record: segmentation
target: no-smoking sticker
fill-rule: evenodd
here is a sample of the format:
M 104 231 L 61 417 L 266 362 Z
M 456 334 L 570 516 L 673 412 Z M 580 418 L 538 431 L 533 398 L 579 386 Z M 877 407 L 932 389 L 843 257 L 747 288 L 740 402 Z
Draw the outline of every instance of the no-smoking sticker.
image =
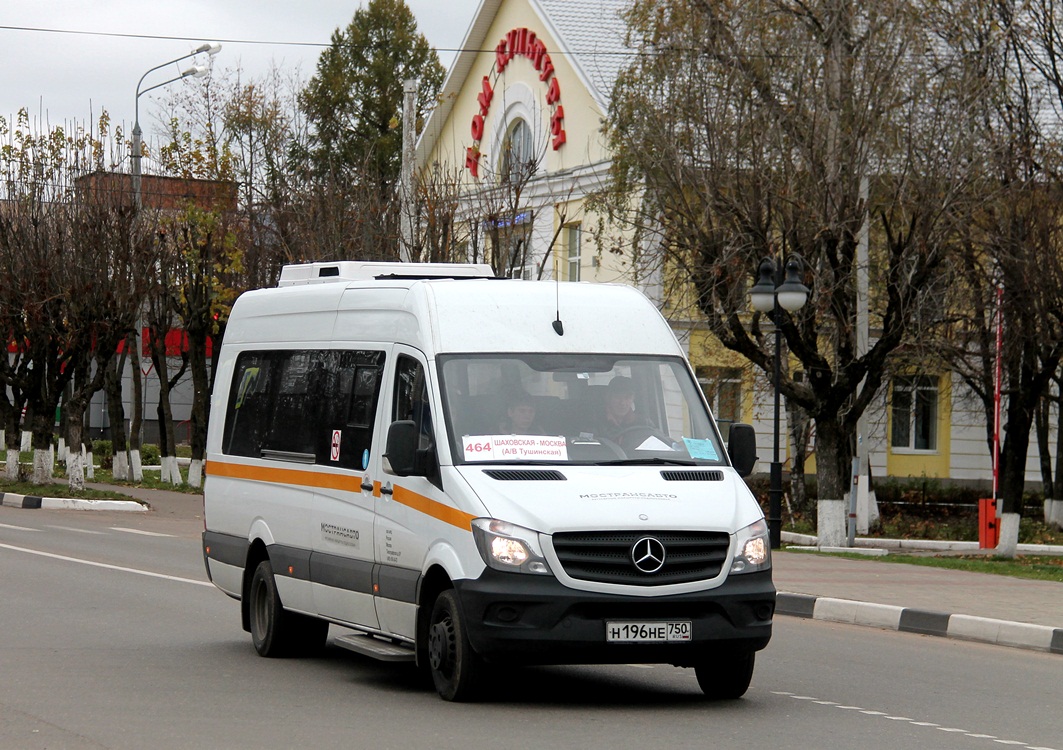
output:
M 332 433 L 331 448 L 330 457 L 332 461 L 338 461 L 340 457 L 341 430 L 333 430 Z

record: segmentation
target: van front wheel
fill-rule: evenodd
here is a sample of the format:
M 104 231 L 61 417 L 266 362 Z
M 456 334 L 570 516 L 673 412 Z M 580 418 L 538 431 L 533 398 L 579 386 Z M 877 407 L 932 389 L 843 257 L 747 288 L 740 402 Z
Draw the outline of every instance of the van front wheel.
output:
M 694 668 L 699 685 L 706 697 L 711 700 L 720 700 L 737 699 L 743 696 L 748 689 L 754 669 L 755 659 L 755 652 L 750 651 L 724 655 L 720 654 L 703 660 Z
M 483 662 L 471 647 L 456 595 L 452 588 L 440 593 L 434 604 L 428 629 L 428 658 L 430 670 L 436 690 L 444 700 L 460 702 L 470 700 L 476 696 L 484 668 Z

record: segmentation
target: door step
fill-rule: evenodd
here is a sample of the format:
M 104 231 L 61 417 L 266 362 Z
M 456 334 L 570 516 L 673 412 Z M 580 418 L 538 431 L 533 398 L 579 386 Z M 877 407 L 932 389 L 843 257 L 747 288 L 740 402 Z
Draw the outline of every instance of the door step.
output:
M 340 647 L 379 660 L 393 662 L 413 662 L 415 658 L 415 652 L 412 646 L 378 638 L 368 634 L 351 634 L 335 638 L 334 643 Z

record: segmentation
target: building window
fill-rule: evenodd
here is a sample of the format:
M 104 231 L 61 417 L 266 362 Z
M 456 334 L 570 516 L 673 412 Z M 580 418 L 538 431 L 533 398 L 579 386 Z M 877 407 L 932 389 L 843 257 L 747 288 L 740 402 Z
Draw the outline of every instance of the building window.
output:
M 742 390 L 742 371 L 737 368 L 728 368 L 708 366 L 700 366 L 696 368 L 697 378 L 715 417 L 725 440 L 729 439 L 730 425 L 741 420 Z
M 525 120 L 517 118 L 509 127 L 502 150 L 501 177 L 504 182 L 520 182 L 525 180 L 535 172 L 535 153 L 531 128 Z
M 933 451 L 937 449 L 937 432 L 939 389 L 937 377 L 919 375 L 894 378 L 892 391 L 891 444 L 892 448 Z
M 568 281 L 580 281 L 581 277 L 581 234 L 582 228 L 580 223 L 565 226 L 567 261 L 567 277 Z

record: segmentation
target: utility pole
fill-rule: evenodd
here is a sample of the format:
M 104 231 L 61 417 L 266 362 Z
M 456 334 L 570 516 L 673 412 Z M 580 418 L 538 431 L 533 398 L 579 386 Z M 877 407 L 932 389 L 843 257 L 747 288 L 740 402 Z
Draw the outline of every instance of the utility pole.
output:
M 414 209 L 413 192 L 413 173 L 415 156 L 416 136 L 417 98 L 419 86 L 419 79 L 407 79 L 404 83 L 403 127 L 401 173 L 399 186 L 400 224 L 401 239 L 399 251 L 400 261 L 411 263 L 414 259 L 414 237 L 413 214 Z

